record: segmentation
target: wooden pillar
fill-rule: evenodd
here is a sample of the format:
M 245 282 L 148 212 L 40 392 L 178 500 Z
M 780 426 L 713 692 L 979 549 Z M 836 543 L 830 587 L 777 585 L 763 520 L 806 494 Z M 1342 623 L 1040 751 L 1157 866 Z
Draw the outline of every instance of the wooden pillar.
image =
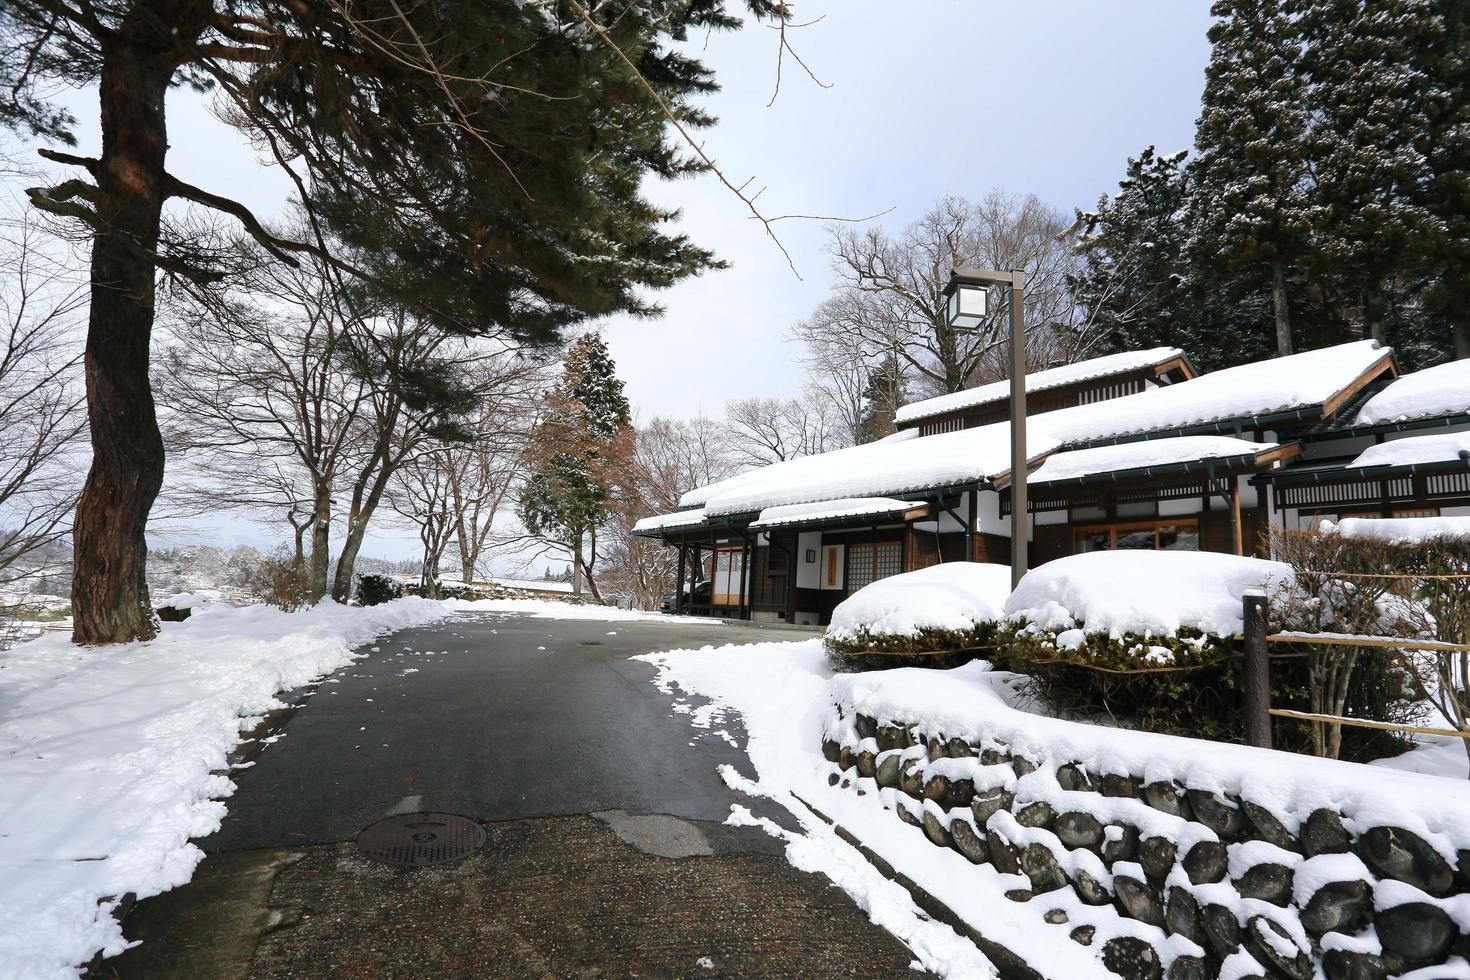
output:
M 1246 744 L 1256 747 L 1272 748 L 1272 737 L 1270 723 L 1270 687 L 1268 649 L 1267 600 L 1264 591 L 1252 590 L 1243 595 L 1243 631 L 1244 637 L 1243 684 Z
M 1244 555 L 1243 544 L 1243 533 L 1239 479 L 1235 476 L 1229 476 L 1230 486 L 1230 503 L 1232 514 L 1232 526 L 1234 542 L 1234 554 L 1238 555 Z
M 747 584 L 751 576 L 750 562 L 751 550 L 750 539 L 742 532 L 741 566 L 739 571 L 738 612 L 738 618 L 749 619 L 748 600 L 749 600 Z
M 681 541 L 678 547 L 678 569 L 671 609 L 671 613 L 676 615 L 681 613 L 683 603 L 687 544 Z

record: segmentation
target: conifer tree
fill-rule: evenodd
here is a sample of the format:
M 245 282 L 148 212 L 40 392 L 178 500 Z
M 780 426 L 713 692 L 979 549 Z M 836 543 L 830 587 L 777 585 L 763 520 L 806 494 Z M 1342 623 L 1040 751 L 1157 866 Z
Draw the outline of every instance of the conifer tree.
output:
M 1306 138 L 1308 119 L 1297 62 L 1301 54 L 1299 36 L 1282 0 L 1216 0 L 1210 11 L 1216 19 L 1209 31 L 1212 47 L 1196 134 L 1197 155 L 1191 166 L 1193 192 L 1190 210 L 1190 264 L 1199 270 L 1214 266 L 1248 277 L 1262 269 L 1269 278 L 1277 355 L 1285 356 L 1294 350 L 1289 283 L 1310 245 L 1309 180 Z
M 597 556 L 597 532 L 609 521 L 635 446 L 630 407 L 613 361 L 600 334 L 590 332 L 577 339 L 568 349 L 559 383 L 548 398 L 547 411 L 533 433 L 529 455 L 535 468 L 519 494 L 518 515 L 529 533 L 567 551 L 572 557 L 574 591 L 580 595 L 584 579 L 594 598 L 602 599 L 593 575 Z

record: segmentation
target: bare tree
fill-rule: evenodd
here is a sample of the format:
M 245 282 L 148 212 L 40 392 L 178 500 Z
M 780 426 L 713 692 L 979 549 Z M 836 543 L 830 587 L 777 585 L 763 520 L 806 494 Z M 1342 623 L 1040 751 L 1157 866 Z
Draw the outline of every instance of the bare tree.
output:
M 994 190 L 977 202 L 952 195 L 941 199 L 916 221 L 896 234 L 877 226 L 859 229 L 834 225 L 828 247 L 839 282 L 832 293 L 793 332 L 809 347 L 808 363 L 824 391 L 840 390 L 850 413 L 854 400 L 854 384 L 866 385 L 867 375 L 857 365 L 875 366 L 890 355 L 902 365 L 908 383 L 919 397 L 961 390 L 1000 377 L 1009 326 L 1003 296 L 994 296 L 989 317 L 975 331 L 956 331 L 947 324 L 941 292 L 952 268 L 964 266 L 1022 270 L 1025 274 L 1028 359 L 1038 366 L 1073 359 L 1078 316 L 1066 279 L 1078 261 L 1071 244 L 1072 220 L 1033 195 L 1017 196 Z
M 447 447 L 438 447 L 420 454 L 396 470 L 388 496 L 391 508 L 417 528 L 423 549 L 420 579 L 420 595 L 427 598 L 439 598 L 439 572 L 442 559 L 454 535 L 449 474 L 453 450 Z
M 49 547 L 68 531 L 81 479 L 82 465 L 75 452 L 86 424 L 80 387 L 80 339 L 86 313 L 86 284 L 65 259 L 44 246 L 46 240 L 33 219 L 17 208 L 18 217 L 0 218 L 0 584 L 9 584 L 48 569 L 44 564 L 55 551 Z
M 729 444 L 737 459 L 748 466 L 758 466 L 823 452 L 849 444 L 839 410 L 831 401 L 808 392 L 799 398 L 752 398 L 731 400 L 726 406 L 726 422 Z

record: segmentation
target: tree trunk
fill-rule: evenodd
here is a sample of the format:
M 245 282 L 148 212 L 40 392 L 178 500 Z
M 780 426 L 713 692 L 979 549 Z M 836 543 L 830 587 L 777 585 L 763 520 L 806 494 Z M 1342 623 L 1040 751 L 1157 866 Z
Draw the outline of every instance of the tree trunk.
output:
M 581 552 L 582 550 L 582 536 L 579 532 L 574 537 L 572 548 L 572 576 L 573 594 L 580 597 L 583 591 Z
M 1386 299 L 1382 286 L 1370 286 L 1364 298 L 1363 312 L 1365 333 L 1369 337 L 1382 343 L 1386 343 Z
M 327 592 L 330 557 L 330 518 L 331 496 L 329 487 L 318 483 L 314 497 L 314 520 L 312 532 L 310 598 L 313 604 L 321 601 Z
M 100 79 L 102 150 L 97 176 L 99 229 L 94 236 L 91 260 L 89 325 L 84 358 L 93 461 L 78 503 L 74 525 L 73 642 L 97 644 L 152 638 L 157 633 L 146 582 L 146 523 L 164 476 L 164 451 L 149 381 L 150 343 L 155 311 L 155 263 L 164 190 L 166 148 L 165 94 L 172 70 L 166 57 L 143 61 L 130 38 L 105 43 Z
M 1470 358 L 1470 319 L 1459 317 L 1453 326 L 1454 359 L 1463 359 Z M 1470 751 L 1470 741 L 1466 742 L 1467 751 Z
M 1290 356 L 1294 352 L 1284 268 L 1281 262 L 1272 262 L 1272 295 L 1276 337 L 1277 357 Z

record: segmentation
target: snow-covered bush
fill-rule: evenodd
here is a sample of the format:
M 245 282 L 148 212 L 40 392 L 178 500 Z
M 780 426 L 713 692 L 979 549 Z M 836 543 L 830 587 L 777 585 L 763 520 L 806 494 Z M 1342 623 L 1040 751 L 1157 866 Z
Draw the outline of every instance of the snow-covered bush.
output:
M 827 648 L 836 658 L 853 666 L 879 658 L 925 654 L 968 654 L 991 644 L 994 629 L 1010 591 L 1010 567 L 1003 565 L 955 561 L 889 577 L 866 585 L 835 608 L 826 636 Z

